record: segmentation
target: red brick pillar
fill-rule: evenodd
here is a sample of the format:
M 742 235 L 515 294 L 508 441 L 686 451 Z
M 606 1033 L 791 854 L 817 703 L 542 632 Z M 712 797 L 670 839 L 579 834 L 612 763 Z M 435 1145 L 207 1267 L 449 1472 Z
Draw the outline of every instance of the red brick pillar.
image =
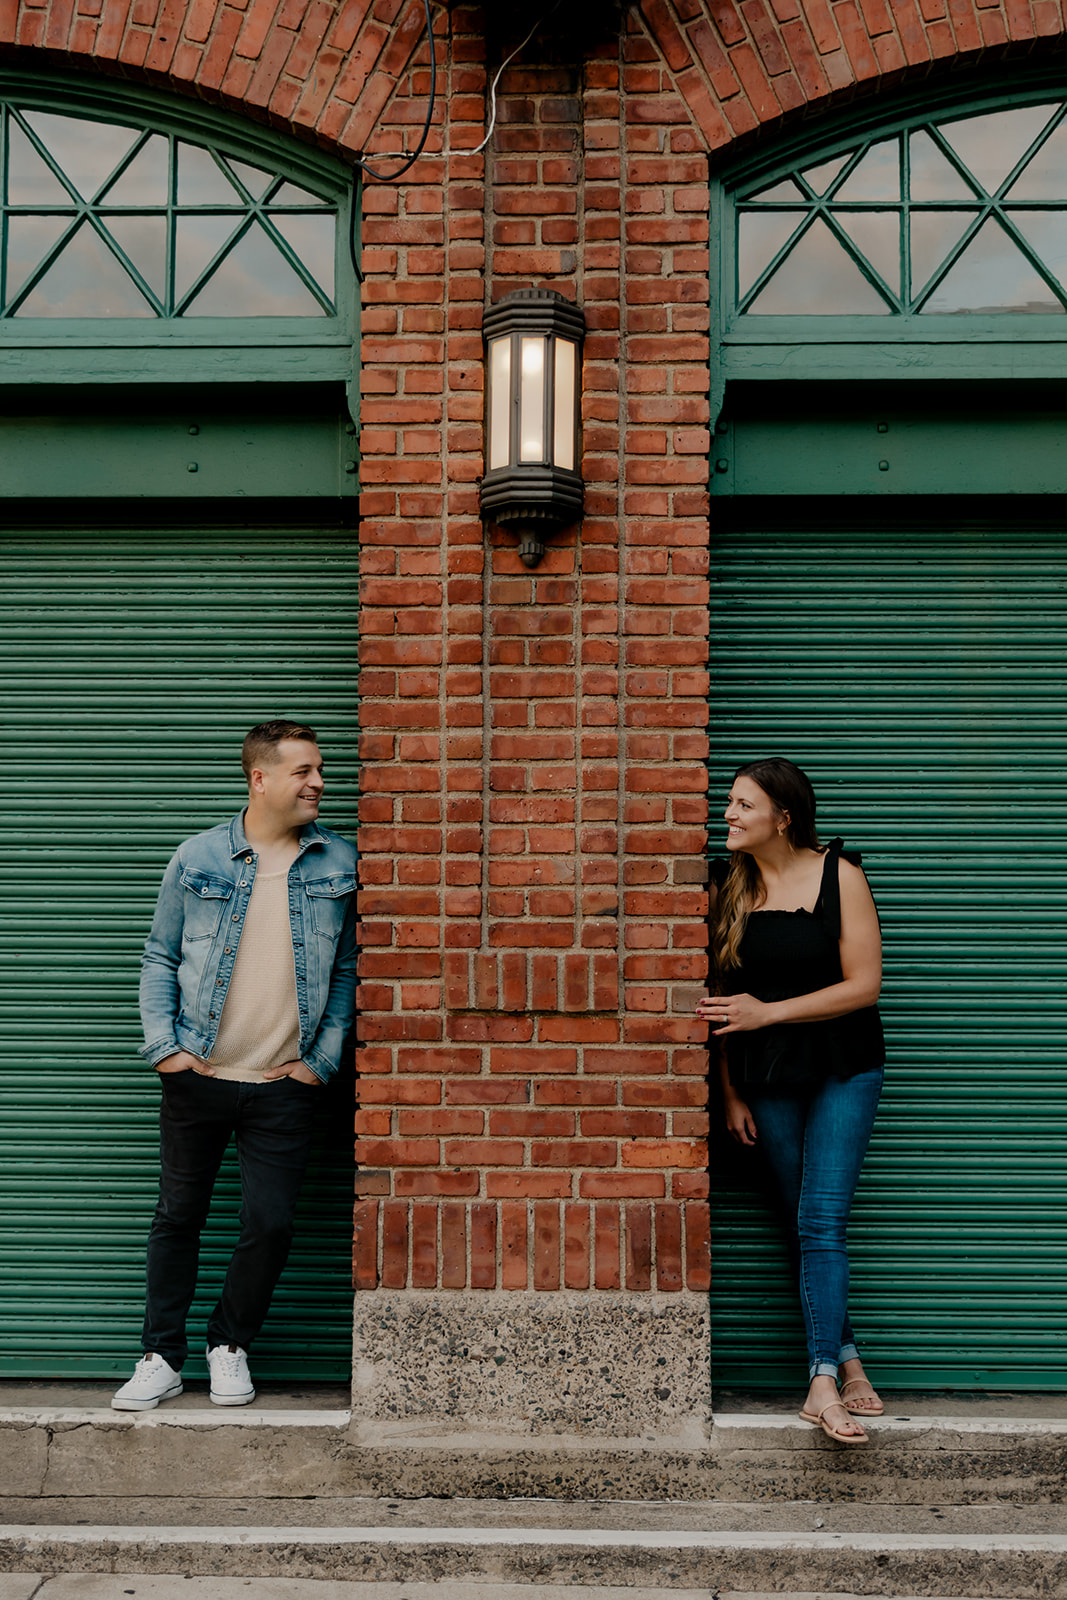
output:
M 705 169 L 637 39 L 588 41 L 581 55 L 541 42 L 504 74 L 490 154 L 469 153 L 485 134 L 486 40 L 475 8 L 453 7 L 447 62 L 447 148 L 397 190 L 368 189 L 364 233 L 364 379 L 362 956 L 356 1269 L 357 1297 L 357 1410 L 371 1439 L 398 1417 L 406 1435 L 476 1411 L 490 1432 L 698 1439 L 708 1420 L 706 1054 L 692 1010 L 705 973 L 704 819 L 706 691 L 707 226 Z M 587 317 L 583 381 L 585 518 L 555 535 L 536 570 L 520 562 L 513 533 L 480 523 L 484 309 L 504 293 L 536 283 L 575 298 Z M 434 1379 L 404 1391 L 404 1367 L 422 1364 Z M 489 34 L 492 69 L 515 42 Z

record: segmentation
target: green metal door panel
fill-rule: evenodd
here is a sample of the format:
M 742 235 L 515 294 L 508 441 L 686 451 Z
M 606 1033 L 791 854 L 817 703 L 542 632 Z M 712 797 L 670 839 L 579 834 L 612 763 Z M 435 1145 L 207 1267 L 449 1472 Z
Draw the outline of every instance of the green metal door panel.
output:
M 97 404 L 93 414 L 33 416 L 0 415 L 0 498 L 34 499 L 44 489 L 52 498 L 135 498 L 214 499 L 234 497 L 333 499 L 358 492 L 355 441 L 336 408 L 317 415 L 311 407 L 302 415 L 219 415 L 217 394 L 209 411 L 201 391 L 188 401 L 184 414 L 115 414 Z
M 967 521 L 948 502 L 877 510 L 843 502 L 832 527 L 798 503 L 738 502 L 717 512 L 713 534 L 711 839 L 720 854 L 719 812 L 735 766 L 764 755 L 787 754 L 810 772 L 819 798 L 820 832 L 862 849 L 885 934 L 886 1089 L 851 1226 L 852 1309 L 861 1347 L 880 1386 L 1067 1388 L 1067 616 L 1067 533 L 1033 509 Z M 719 1140 L 713 1170 L 713 1346 L 717 1383 L 772 1386 L 805 1380 L 803 1331 L 775 1225 L 757 1187 L 757 1173 Z
M 884 403 L 879 407 L 806 410 L 799 396 L 796 410 L 784 416 L 765 403 L 742 421 L 717 432 L 712 490 L 718 495 L 928 495 L 966 484 L 968 494 L 1028 493 L 1062 495 L 1067 492 L 1067 415 L 1047 409 L 1020 405 L 1009 412 L 987 411 L 947 416 L 926 410 L 900 410 Z
M 304 717 L 318 729 L 329 766 L 325 822 L 351 837 L 357 818 L 356 536 L 342 527 L 116 527 L 50 526 L 0 530 L 5 609 L 0 656 L 8 760 L 0 813 L 0 1374 L 109 1376 L 127 1369 L 139 1348 L 145 1244 L 157 1179 L 157 1079 L 137 1056 L 139 959 L 163 868 L 180 839 L 232 815 L 244 802 L 239 742 L 252 723 L 278 714 Z M 351 1347 L 352 1082 L 344 1073 L 323 1095 L 318 1143 L 301 1205 L 297 1239 L 254 1360 L 261 1377 L 347 1378 Z M 235 1237 L 236 1173 L 229 1157 L 217 1189 L 190 1328 L 195 1355 Z

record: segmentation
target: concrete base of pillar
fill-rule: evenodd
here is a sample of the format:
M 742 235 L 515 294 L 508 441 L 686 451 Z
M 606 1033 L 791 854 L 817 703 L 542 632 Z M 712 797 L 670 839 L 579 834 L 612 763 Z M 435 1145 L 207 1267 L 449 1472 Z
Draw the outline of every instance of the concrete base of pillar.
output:
M 366 1292 L 355 1297 L 352 1439 L 358 1445 L 465 1452 L 514 1446 L 540 1453 L 549 1444 L 553 1452 L 646 1449 L 687 1452 L 705 1449 L 711 1441 L 710 1323 L 707 1295 L 599 1292 L 405 1291 Z

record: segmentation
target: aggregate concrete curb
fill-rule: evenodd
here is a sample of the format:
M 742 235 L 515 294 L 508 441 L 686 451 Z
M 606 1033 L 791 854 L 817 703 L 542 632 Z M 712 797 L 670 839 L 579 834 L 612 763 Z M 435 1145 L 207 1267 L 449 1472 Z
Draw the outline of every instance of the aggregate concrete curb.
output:
M 1008 1600 L 1067 1600 L 1067 1535 L 970 1535 L 964 1543 L 950 1535 L 781 1534 L 505 1528 L 235 1528 L 19 1527 L 0 1528 L 0 1572 L 121 1572 L 257 1578 L 300 1577 L 366 1582 L 456 1582 L 641 1587 L 691 1592 L 695 1589 L 789 1592 L 819 1590 L 837 1594 L 995 1597 Z
M 135 1495 L 358 1496 L 679 1500 L 846 1499 L 871 1502 L 976 1504 L 995 1496 L 1029 1504 L 1061 1504 L 1067 1482 L 1067 1419 L 953 1416 L 886 1417 L 870 1424 L 871 1445 L 858 1449 L 842 1448 L 792 1415 L 738 1414 L 716 1417 L 710 1448 L 679 1449 L 652 1438 L 606 1439 L 584 1436 L 504 1436 L 490 1428 L 449 1435 L 393 1434 L 383 1424 L 375 1444 L 356 1441 L 348 1411 L 223 1411 L 206 1407 L 127 1414 L 92 1408 L 10 1408 L 0 1412 L 0 1495 Z

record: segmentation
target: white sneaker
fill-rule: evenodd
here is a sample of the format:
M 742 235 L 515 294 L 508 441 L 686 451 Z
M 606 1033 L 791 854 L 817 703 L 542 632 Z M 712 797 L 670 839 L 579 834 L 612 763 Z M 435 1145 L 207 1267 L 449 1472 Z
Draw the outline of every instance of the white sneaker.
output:
M 113 1409 L 137 1411 L 155 1408 L 160 1401 L 181 1395 L 183 1388 L 180 1373 L 174 1369 L 158 1354 L 147 1353 L 136 1365 L 133 1377 L 118 1390 L 112 1399 L 111 1404 Z
M 207 1349 L 206 1353 L 211 1383 L 209 1400 L 218 1405 L 247 1405 L 255 1399 L 256 1393 L 251 1381 L 246 1352 L 236 1345 L 230 1344 Z

